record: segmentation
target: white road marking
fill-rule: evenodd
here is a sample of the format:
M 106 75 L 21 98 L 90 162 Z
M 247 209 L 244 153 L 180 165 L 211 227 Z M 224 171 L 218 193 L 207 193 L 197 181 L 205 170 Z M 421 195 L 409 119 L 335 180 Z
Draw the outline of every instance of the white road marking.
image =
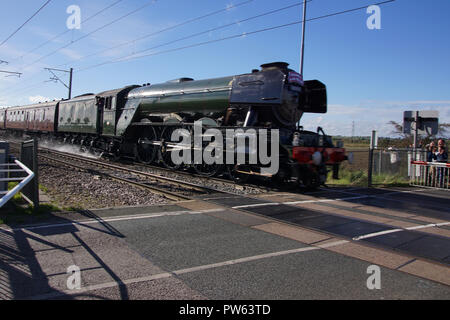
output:
M 246 205 L 242 205 L 230 207 L 233 209 L 237 209 L 253 207 L 266 206 L 270 206 L 283 204 L 284 203 L 271 202 L 268 202 L 264 203 L 252 204 Z
M 446 223 L 429 224 L 403 228 L 397 229 L 392 229 L 364 235 L 358 236 L 351 239 L 357 241 L 359 240 L 374 237 L 381 235 L 398 232 L 408 230 L 414 230 L 427 228 L 444 226 L 446 225 L 450 225 L 450 222 L 444 222 Z
M 329 199 L 311 200 L 294 201 L 290 202 L 284 202 L 281 204 L 292 205 L 306 203 L 314 203 L 327 202 L 342 201 L 360 199 L 367 198 L 370 196 L 364 195 L 359 195 L 361 196 L 350 197 L 333 199 Z
M 383 231 L 368 234 L 359 236 L 353 238 L 351 239 L 356 241 L 368 238 L 374 237 L 391 233 L 400 232 L 398 231 L 402 231 L 405 229 L 391 229 Z
M 242 209 L 255 207 L 266 206 L 271 206 L 283 204 L 284 205 L 292 205 L 306 203 L 314 203 L 327 202 L 342 201 L 358 199 L 366 198 L 370 197 L 366 195 L 361 195 L 359 196 L 342 198 L 332 199 L 309 200 L 292 201 L 286 202 L 269 202 L 254 204 L 244 205 L 234 206 L 230 208 L 235 209 Z
M 328 243 L 321 244 L 317 244 L 318 247 L 323 248 L 327 248 L 337 246 L 343 244 L 349 243 L 351 241 L 345 240 L 341 240 L 337 241 Z
M 446 222 L 442 223 L 440 223 L 434 224 L 438 227 L 440 226 L 449 225 L 450 223 L 450 222 Z
M 404 228 L 407 230 L 412 230 L 425 228 L 434 227 L 438 227 L 448 225 L 450 225 L 450 222 L 446 222 L 442 223 L 433 224 L 421 225 L 412 227 Z
M 174 211 L 158 213 L 147 214 L 131 215 L 120 216 L 103 219 L 91 219 L 87 220 L 75 221 L 64 223 L 59 223 L 33 226 L 17 228 L 8 228 L 0 227 L 0 231 L 6 231 L 11 232 L 23 230 L 32 230 L 50 228 L 68 226 L 77 225 L 84 226 L 82 225 L 96 224 L 106 222 L 124 221 L 129 220 L 134 220 L 152 218 L 167 216 L 173 216 L 195 214 L 199 214 L 203 213 L 225 211 L 225 209 L 204 209 L 206 210 L 192 211 L 188 210 L 178 211 Z
M 143 282 L 161 279 L 172 277 L 174 275 L 179 275 L 206 270 L 249 262 L 259 260 L 275 257 L 316 250 L 341 245 L 350 241 L 343 240 L 329 243 L 287 250 L 251 256 L 210 264 L 177 270 L 170 272 L 166 272 L 148 276 L 135 278 L 113 282 L 109 282 L 101 284 L 88 286 L 73 290 L 65 290 L 26 298 L 31 300 L 50 299 L 61 296 L 68 295 L 74 295 L 96 290 L 116 287 L 122 285 L 126 285 Z

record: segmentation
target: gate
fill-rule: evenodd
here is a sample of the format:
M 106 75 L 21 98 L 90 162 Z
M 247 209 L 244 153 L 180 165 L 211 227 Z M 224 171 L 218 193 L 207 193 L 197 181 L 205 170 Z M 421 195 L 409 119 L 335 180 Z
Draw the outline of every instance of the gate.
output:
M 449 190 L 449 183 L 450 163 L 425 162 L 423 161 L 411 161 L 411 166 L 410 185 L 414 186 L 429 187 L 434 188 L 445 189 Z

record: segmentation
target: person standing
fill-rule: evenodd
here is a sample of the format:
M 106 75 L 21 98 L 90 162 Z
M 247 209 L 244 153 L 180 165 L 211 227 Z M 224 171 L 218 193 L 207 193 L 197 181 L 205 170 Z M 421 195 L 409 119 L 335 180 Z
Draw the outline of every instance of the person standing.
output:
M 448 154 L 446 150 L 445 151 L 445 146 L 443 143 L 438 146 L 438 151 L 435 155 L 436 157 L 436 161 L 439 163 L 447 163 L 448 159 Z M 437 170 L 437 175 L 439 186 L 439 187 L 443 187 L 446 174 L 446 169 L 448 168 L 442 167 L 438 167 Z
M 436 160 L 436 149 L 435 144 L 433 141 L 428 145 L 427 146 L 427 162 L 433 162 L 433 160 Z
M 434 142 L 432 141 L 431 143 L 427 145 L 426 161 L 428 162 L 427 166 L 426 167 L 426 176 L 427 180 L 426 184 L 431 186 L 434 185 L 436 170 L 435 172 L 435 167 L 430 164 L 432 162 L 436 161 L 436 147 Z

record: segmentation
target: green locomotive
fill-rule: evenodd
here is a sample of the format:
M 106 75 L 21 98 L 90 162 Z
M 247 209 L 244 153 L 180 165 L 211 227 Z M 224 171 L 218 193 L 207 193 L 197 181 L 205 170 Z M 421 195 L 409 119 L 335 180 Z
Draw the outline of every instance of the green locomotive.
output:
M 101 152 L 114 157 L 131 157 L 145 163 L 162 162 L 165 166 L 176 169 L 180 166 L 173 163 L 171 155 L 173 151 L 171 137 L 174 130 L 182 128 L 191 132 L 194 124 L 200 122 L 205 129 L 212 128 L 223 130 L 227 128 L 262 128 L 270 130 L 278 129 L 280 133 L 280 171 L 272 177 L 284 179 L 295 178 L 305 185 L 316 186 L 325 181 L 327 172 L 326 166 L 331 164 L 336 172 L 339 163 L 345 160 L 345 149 L 333 147 L 330 137 L 325 135 L 321 129 L 316 133 L 302 130 L 298 125 L 303 113 L 326 113 L 327 107 L 326 86 L 318 80 L 303 81 L 301 75 L 288 68 L 288 63 L 276 62 L 262 65 L 260 70 L 253 70 L 249 73 L 226 77 L 196 81 L 190 78 L 182 78 L 155 85 L 129 86 L 96 94 L 87 94 L 68 100 L 62 100 L 54 104 L 53 130 L 34 130 L 33 133 Z M 230 174 L 237 179 L 249 175 L 261 175 L 260 165 L 237 164 L 228 167 Z M 223 170 L 226 166 L 197 164 L 192 166 L 200 173 L 208 175 L 216 174 Z M 8 113 L 5 113 L 3 127 L 9 129 Z M 15 130 L 29 131 L 25 119 L 21 128 Z M 25 105 L 17 109 L 28 109 Z

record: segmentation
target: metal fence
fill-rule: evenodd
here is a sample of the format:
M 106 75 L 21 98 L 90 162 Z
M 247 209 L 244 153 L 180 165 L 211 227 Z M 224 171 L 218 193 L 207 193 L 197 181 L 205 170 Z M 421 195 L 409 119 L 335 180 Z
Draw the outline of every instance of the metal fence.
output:
M 373 155 L 372 174 L 377 175 L 394 175 L 400 178 L 407 179 L 411 176 L 411 167 L 410 165 L 411 161 L 422 161 L 426 160 L 426 151 L 418 150 L 419 151 L 414 151 L 410 149 L 375 149 Z
M 388 148 L 382 149 L 372 149 L 372 156 L 370 149 L 347 149 L 347 152 L 352 154 L 353 161 L 348 161 L 344 162 L 341 168 L 344 175 L 350 176 L 356 180 L 359 179 L 359 184 L 364 185 L 388 184 L 401 183 L 439 188 L 447 188 L 446 185 L 438 183 L 437 175 L 443 170 L 443 175 L 448 177 L 448 167 L 438 170 L 439 165 L 434 163 L 426 164 L 426 150 L 400 149 Z M 430 176 L 430 172 L 435 174 L 434 180 L 427 180 L 424 175 Z M 426 170 L 425 167 L 431 167 Z M 443 179 L 448 183 L 448 180 Z
M 449 182 L 450 164 L 442 163 L 431 162 L 417 161 L 411 161 L 411 167 L 410 184 L 414 186 L 429 187 L 434 188 L 449 189 Z
M 37 181 L 35 175 L 26 165 L 19 161 L 14 159 L 9 154 L 9 143 L 2 141 L 0 143 L 0 209 L 11 199 L 19 192 L 24 192 L 29 183 L 33 180 Z M 8 190 L 8 182 L 17 182 L 16 186 L 10 190 Z
M 422 161 L 425 160 L 426 154 L 424 151 L 418 151 L 414 156 L 414 152 L 410 149 L 373 149 L 372 164 L 370 167 L 370 150 L 368 149 L 348 149 L 346 153 L 352 153 L 353 158 L 351 162 L 344 162 L 342 166 L 343 170 L 354 172 L 360 171 L 367 175 L 370 168 L 372 171 L 372 175 L 377 176 L 387 175 L 396 176 L 403 178 L 407 181 L 409 180 L 410 172 L 409 165 L 412 160 Z

